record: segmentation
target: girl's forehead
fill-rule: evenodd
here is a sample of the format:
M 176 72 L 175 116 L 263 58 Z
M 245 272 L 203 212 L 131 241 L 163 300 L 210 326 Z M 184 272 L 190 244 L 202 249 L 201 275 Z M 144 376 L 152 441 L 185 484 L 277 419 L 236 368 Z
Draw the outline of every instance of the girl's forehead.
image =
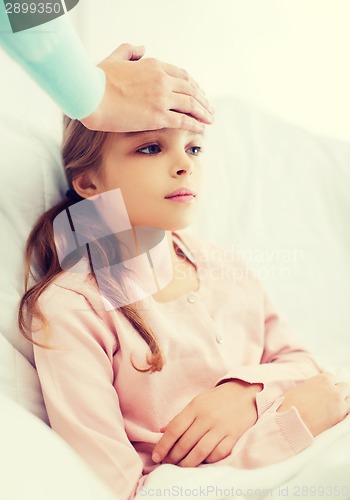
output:
M 145 137 L 153 136 L 157 136 L 165 138 L 182 138 L 186 139 L 190 136 L 203 136 L 203 133 L 192 132 L 188 130 L 172 128 L 162 128 L 164 129 L 150 130 L 142 131 L 128 132 L 117 134 L 126 139 L 140 138 Z

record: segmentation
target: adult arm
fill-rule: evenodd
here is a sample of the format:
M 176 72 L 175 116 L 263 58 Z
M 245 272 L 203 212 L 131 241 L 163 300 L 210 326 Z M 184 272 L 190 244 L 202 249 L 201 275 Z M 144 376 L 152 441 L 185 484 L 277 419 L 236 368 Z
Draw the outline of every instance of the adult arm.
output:
M 4 2 L 0 2 L 0 44 L 58 104 L 64 113 L 72 118 L 81 120 L 89 129 L 119 132 L 165 128 L 163 127 L 183 128 L 199 132 L 203 130 L 204 124 L 212 121 L 212 111 L 203 93 L 185 70 L 151 59 L 138 60 L 144 55 L 144 48 L 123 44 L 96 67 L 91 63 L 78 37 L 72 28 L 67 14 L 40 26 L 16 33 L 12 33 Z
M 0 44 L 52 98 L 60 107 L 64 113 L 73 118 L 80 119 L 90 114 L 97 108 L 103 97 L 105 90 L 105 74 L 101 69 L 94 66 L 90 61 L 78 37 L 71 26 L 67 14 L 40 26 L 13 34 L 3 1 L 0 1 Z

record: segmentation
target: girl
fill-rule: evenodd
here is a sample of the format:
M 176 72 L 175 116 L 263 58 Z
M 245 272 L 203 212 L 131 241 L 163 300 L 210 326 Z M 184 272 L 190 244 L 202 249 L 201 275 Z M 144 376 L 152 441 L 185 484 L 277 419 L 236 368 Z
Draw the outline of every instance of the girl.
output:
M 251 273 L 234 256 L 228 260 L 216 246 L 200 241 L 181 230 L 191 224 L 201 197 L 202 172 L 200 162 L 203 136 L 188 131 L 167 129 L 136 133 L 107 133 L 89 131 L 80 122 L 65 118 L 63 160 L 69 186 L 68 197 L 41 216 L 30 236 L 27 246 L 27 263 L 35 256 L 38 272 L 37 283 L 26 292 L 20 304 L 19 322 L 22 333 L 33 342 L 36 365 L 51 426 L 85 459 L 119 499 L 133 498 L 147 481 L 147 475 L 163 463 L 176 464 L 180 467 L 206 467 L 226 464 L 242 468 L 256 468 L 288 458 L 313 443 L 314 437 L 342 420 L 350 409 L 349 388 L 344 384 L 335 384 L 331 375 L 322 374 L 308 352 L 293 338 Z M 128 267 L 133 260 L 120 227 L 110 236 L 113 226 L 119 224 L 122 209 L 116 214 L 110 209 L 85 210 L 86 203 L 117 192 L 122 194 L 135 242 L 140 227 L 163 231 L 173 274 L 169 282 L 152 294 L 131 302 L 125 283 L 130 283 Z M 79 231 L 55 235 L 54 228 L 65 226 L 58 220 L 63 213 L 72 229 L 79 226 Z M 73 235 L 78 243 L 67 252 Z M 187 194 L 175 196 L 178 189 L 186 189 Z

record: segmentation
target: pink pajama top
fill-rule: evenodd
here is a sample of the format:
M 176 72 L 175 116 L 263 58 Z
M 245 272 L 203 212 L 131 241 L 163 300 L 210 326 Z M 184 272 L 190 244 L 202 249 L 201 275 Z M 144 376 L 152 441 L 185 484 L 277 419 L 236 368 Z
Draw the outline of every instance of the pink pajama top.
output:
M 202 242 L 185 232 L 173 232 L 174 248 L 195 264 L 200 283 L 199 291 L 186 293 L 176 300 L 161 303 L 150 297 L 142 301 L 142 316 L 156 336 L 166 363 L 160 372 L 144 373 L 137 371 L 130 362 L 131 354 L 136 367 L 148 367 L 145 360 L 150 348 L 118 309 L 106 311 L 97 286 L 87 278 L 88 268 L 85 262 L 86 272 L 63 272 L 40 297 L 40 306 L 49 323 L 50 335 L 48 340 L 42 329 L 33 335 L 33 340 L 64 348 L 60 350 L 49 350 L 34 346 L 35 361 L 51 426 L 60 435 L 75 449 L 109 487 L 118 499 L 133 498 L 142 485 L 147 485 L 147 474 L 163 464 L 155 464 L 151 458 L 153 448 L 163 434 L 158 431 L 180 412 L 194 397 L 226 380 L 238 379 L 251 383 L 261 383 L 265 386 L 256 396 L 258 420 L 237 442 L 228 457 L 211 466 L 229 464 L 239 468 L 255 468 L 287 459 L 313 443 L 313 438 L 294 407 L 286 412 L 276 412 L 285 391 L 298 383 L 319 373 L 319 369 L 308 352 L 291 335 L 287 327 L 266 297 L 258 281 L 235 256 L 214 245 Z

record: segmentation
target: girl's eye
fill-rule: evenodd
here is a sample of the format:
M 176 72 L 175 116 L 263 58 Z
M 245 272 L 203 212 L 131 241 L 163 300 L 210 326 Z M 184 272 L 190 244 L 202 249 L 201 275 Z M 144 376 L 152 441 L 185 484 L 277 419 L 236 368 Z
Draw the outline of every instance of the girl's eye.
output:
M 151 145 L 145 146 L 137 150 L 138 153 L 149 155 L 153 155 L 158 154 L 161 150 L 160 146 L 157 144 L 153 144 Z
M 198 156 L 202 149 L 200 146 L 192 146 L 185 151 L 195 156 Z

